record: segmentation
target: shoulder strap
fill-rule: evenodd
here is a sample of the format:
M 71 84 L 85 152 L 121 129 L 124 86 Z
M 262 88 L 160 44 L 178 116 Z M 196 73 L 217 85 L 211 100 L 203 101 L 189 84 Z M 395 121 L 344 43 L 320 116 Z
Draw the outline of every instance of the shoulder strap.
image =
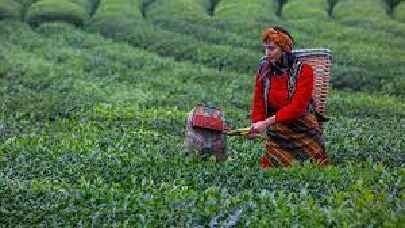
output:
M 297 61 L 289 71 L 288 91 L 289 100 L 291 101 L 292 98 L 295 93 L 296 88 L 297 80 L 301 71 L 302 66 L 302 62 L 298 61 Z
M 257 68 L 257 74 L 258 72 L 261 76 L 262 74 L 263 68 L 267 62 L 265 55 L 264 57 L 261 57 L 260 61 L 259 59 L 259 64 Z
M 263 68 L 267 62 L 266 57 L 267 56 L 261 57 L 258 69 L 258 73 L 260 74 L 260 80 L 262 80 L 262 93 L 264 101 L 265 111 L 267 117 L 268 112 L 267 114 L 268 106 L 267 108 L 268 100 L 268 93 L 270 86 L 270 81 L 271 83 L 270 77 L 272 76 L 268 74 L 269 72 L 269 70 L 267 69 L 263 69 Z
M 264 77 L 263 84 L 263 91 L 264 89 L 263 93 L 264 99 L 265 109 L 266 117 L 268 114 L 268 94 L 271 84 L 271 75 L 267 76 L 269 77 Z

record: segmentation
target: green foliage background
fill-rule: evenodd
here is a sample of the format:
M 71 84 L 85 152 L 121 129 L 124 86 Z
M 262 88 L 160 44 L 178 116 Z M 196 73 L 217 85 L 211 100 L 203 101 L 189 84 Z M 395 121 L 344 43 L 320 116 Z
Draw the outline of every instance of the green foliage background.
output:
M 356 1 L 339 0 L 330 18 L 327 12 L 327 0 L 290 0 L 284 5 L 281 17 L 275 15 L 276 5 L 273 1 L 257 0 L 99 0 L 0 0 L 0 173 L 0 224 L 6 226 L 199 226 L 318 226 L 372 226 L 397 227 L 405 222 L 404 164 L 405 106 L 405 54 L 403 2 L 396 6 L 393 17 L 387 15 L 383 0 Z M 260 33 L 264 27 L 278 23 L 289 29 L 297 41 L 296 48 L 329 48 L 333 51 L 332 88 L 328 104 L 328 115 L 332 120 L 325 125 L 326 148 L 333 165 L 322 169 L 309 163 L 286 169 L 274 169 L 265 172 L 259 169 L 259 158 L 263 152 L 260 141 L 248 141 L 238 138 L 229 138 L 230 159 L 223 163 L 184 158 L 182 148 L 186 115 L 197 102 L 211 102 L 223 108 L 230 125 L 235 128 L 248 126 L 250 105 L 256 67 L 263 52 L 260 45 Z

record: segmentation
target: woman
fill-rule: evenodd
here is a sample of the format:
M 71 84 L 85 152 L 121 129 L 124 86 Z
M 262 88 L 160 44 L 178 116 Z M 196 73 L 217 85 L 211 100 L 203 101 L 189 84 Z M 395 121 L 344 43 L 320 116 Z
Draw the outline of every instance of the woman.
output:
M 266 152 L 261 159 L 261 167 L 264 169 L 271 167 L 280 166 L 286 167 L 291 165 L 296 162 L 302 162 L 306 160 L 316 161 L 322 165 L 327 165 L 327 160 L 325 149 L 325 142 L 317 119 L 315 114 L 311 108 L 312 103 L 313 77 L 313 71 L 311 66 L 306 64 L 301 64 L 300 67 L 296 67 L 292 52 L 294 40 L 287 30 L 277 26 L 265 29 L 262 34 L 262 39 L 265 50 L 265 57 L 262 59 L 256 74 L 256 81 L 251 112 L 252 124 L 252 132 L 250 136 L 253 138 L 262 133 L 266 133 L 266 139 L 265 144 Z M 295 84 L 290 79 L 292 74 L 290 69 L 298 69 L 297 75 Z

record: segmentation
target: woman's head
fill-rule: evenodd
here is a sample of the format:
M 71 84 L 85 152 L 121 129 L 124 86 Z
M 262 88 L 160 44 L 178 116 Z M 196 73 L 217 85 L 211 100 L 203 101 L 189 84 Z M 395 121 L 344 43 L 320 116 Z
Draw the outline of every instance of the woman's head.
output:
M 268 41 L 264 43 L 263 44 L 263 45 L 265 49 L 265 56 L 270 57 L 268 58 L 275 60 L 279 60 L 282 56 L 282 52 L 283 54 L 282 48 L 276 44 L 272 41 Z
M 287 30 L 279 26 L 273 26 L 275 27 L 270 27 L 266 29 L 262 32 L 262 39 L 263 45 L 265 48 L 266 56 L 270 57 L 277 60 L 281 58 L 283 53 L 283 52 L 290 53 L 292 52 L 292 49 L 294 44 L 294 40 Z

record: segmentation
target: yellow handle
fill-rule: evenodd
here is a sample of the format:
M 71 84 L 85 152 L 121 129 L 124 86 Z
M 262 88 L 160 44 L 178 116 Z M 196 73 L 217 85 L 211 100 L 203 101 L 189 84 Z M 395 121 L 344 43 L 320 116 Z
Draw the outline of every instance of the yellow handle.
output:
M 249 136 L 250 132 L 251 134 L 252 128 L 241 128 L 239 129 L 231 130 L 225 133 L 229 136 L 240 136 L 245 137 Z M 265 136 L 261 134 L 257 134 L 255 137 L 257 138 L 266 139 L 266 136 Z
M 244 136 L 248 135 L 251 131 L 251 128 L 241 128 L 239 129 L 231 130 L 225 133 L 229 136 Z

